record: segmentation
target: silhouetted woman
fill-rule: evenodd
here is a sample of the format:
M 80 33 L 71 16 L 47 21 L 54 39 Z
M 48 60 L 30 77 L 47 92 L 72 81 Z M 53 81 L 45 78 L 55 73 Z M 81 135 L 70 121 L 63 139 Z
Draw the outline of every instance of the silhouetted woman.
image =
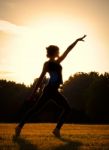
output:
M 44 89 L 42 94 L 38 100 L 38 101 L 33 108 L 30 109 L 24 116 L 17 127 L 16 127 L 15 131 L 15 135 L 18 136 L 20 135 L 21 130 L 26 122 L 30 117 L 33 113 L 39 114 L 38 113 L 50 99 L 53 99 L 57 104 L 63 108 L 63 112 L 61 114 L 57 124 L 54 130 L 53 129 L 53 134 L 58 137 L 60 137 L 60 130 L 63 124 L 64 123 L 67 116 L 71 109 L 67 101 L 63 95 L 58 91 L 60 85 L 63 84 L 62 77 L 62 67 L 60 64 L 65 58 L 67 55 L 78 42 L 79 41 L 84 41 L 84 39 L 86 36 L 85 34 L 83 37 L 79 38 L 68 47 L 64 53 L 60 56 L 59 55 L 59 49 L 58 47 L 54 45 L 50 45 L 50 46 L 46 48 L 47 52 L 47 56 L 49 59 L 49 60 L 45 62 L 43 68 L 42 72 L 34 89 L 32 95 L 30 99 L 34 99 L 36 91 L 38 90 L 44 77 L 45 77 L 46 73 L 49 73 L 50 77 L 48 83 Z

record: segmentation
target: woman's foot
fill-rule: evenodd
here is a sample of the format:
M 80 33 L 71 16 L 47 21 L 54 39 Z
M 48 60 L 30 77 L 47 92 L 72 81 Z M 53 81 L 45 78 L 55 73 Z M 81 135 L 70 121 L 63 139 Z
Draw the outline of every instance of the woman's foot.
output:
M 18 126 L 15 128 L 15 137 L 21 136 L 20 135 L 22 127 Z
M 53 131 L 53 133 L 56 137 L 60 138 L 61 137 L 60 132 L 61 131 L 57 128 L 56 127 Z

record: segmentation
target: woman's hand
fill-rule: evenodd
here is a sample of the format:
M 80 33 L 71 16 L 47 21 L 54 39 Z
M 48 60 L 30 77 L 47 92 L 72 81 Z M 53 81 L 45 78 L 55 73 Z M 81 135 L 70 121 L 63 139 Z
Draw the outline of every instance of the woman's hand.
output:
M 85 35 L 82 37 L 77 39 L 77 41 L 84 41 L 84 38 L 87 36 Z

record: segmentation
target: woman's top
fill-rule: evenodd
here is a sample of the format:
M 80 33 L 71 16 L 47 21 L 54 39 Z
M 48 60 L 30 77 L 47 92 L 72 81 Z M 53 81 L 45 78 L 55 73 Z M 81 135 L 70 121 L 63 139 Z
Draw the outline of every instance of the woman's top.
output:
M 56 87 L 60 87 L 58 86 L 63 83 L 62 76 L 62 66 L 58 63 L 55 61 L 48 61 L 47 64 L 47 72 L 49 73 L 50 77 L 48 84 L 49 85 Z

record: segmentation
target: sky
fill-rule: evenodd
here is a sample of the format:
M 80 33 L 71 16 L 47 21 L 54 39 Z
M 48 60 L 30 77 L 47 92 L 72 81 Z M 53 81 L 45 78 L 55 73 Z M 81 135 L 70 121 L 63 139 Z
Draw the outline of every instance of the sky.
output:
M 80 42 L 75 46 L 62 63 L 63 69 L 63 77 L 64 81 L 68 79 L 70 75 L 72 75 L 78 72 L 87 72 L 95 71 L 100 73 L 109 72 L 109 45 L 108 41 L 109 37 L 109 0 L 0 0 L 0 79 L 4 79 L 14 81 L 18 83 L 23 83 L 29 85 L 33 83 L 34 79 L 39 77 L 43 66 L 43 63 L 47 60 L 46 55 L 46 47 L 50 45 L 55 45 L 59 46 L 60 50 L 60 55 L 65 51 L 67 47 L 77 39 L 85 34 L 87 35 L 84 42 Z

